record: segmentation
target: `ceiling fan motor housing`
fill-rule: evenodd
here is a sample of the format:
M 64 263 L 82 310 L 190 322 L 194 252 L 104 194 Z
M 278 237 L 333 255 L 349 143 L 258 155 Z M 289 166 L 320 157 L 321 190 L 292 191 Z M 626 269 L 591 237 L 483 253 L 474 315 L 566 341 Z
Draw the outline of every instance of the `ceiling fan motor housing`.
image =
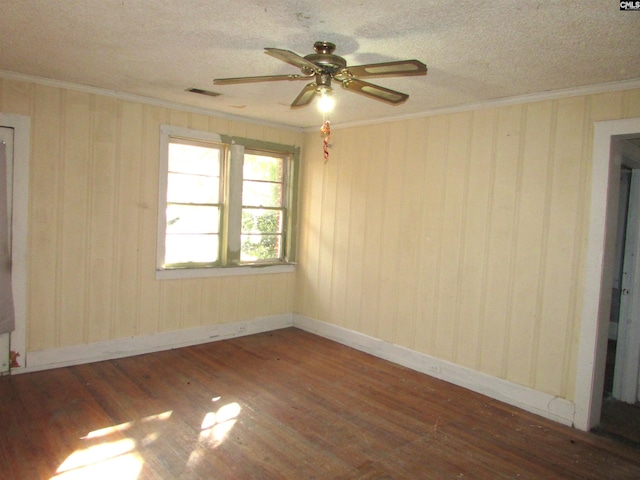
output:
M 315 54 L 308 54 L 303 58 L 316 65 L 321 69 L 323 73 L 333 74 L 345 68 L 347 64 L 346 60 L 342 57 L 332 54 L 336 47 L 332 42 L 316 42 L 314 45 Z M 303 66 L 303 71 L 306 69 Z

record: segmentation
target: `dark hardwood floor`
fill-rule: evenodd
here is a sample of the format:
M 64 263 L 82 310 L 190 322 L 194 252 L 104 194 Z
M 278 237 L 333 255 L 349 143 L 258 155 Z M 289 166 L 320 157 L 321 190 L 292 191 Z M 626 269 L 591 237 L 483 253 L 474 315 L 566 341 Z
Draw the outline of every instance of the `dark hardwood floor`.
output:
M 501 478 L 640 479 L 640 451 L 607 438 L 565 427 L 518 409 L 296 329 L 285 329 L 216 343 L 91 364 L 0 378 L 0 478 L 5 479 L 297 479 L 496 479 Z

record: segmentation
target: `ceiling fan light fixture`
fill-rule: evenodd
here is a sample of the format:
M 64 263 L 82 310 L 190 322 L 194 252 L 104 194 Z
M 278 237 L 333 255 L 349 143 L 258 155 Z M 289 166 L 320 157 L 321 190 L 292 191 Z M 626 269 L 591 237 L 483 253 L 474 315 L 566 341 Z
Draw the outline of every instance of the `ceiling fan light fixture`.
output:
M 335 105 L 335 100 L 333 97 L 333 90 L 329 87 L 320 87 L 318 92 L 320 95 L 317 106 L 319 110 L 323 113 L 330 113 L 333 109 Z
M 314 43 L 314 53 L 303 57 L 292 51 L 269 47 L 265 49 L 265 53 L 300 69 L 301 74 L 277 75 L 246 77 L 224 78 L 214 79 L 214 84 L 219 85 L 288 80 L 309 79 L 314 77 L 315 81 L 307 84 L 298 95 L 291 105 L 293 109 L 307 106 L 312 102 L 315 96 L 319 95 L 318 107 L 324 113 L 330 112 L 334 106 L 331 84 L 332 80 L 339 81 L 346 90 L 361 94 L 371 99 L 385 102 L 392 105 L 399 105 L 408 99 L 409 95 L 367 82 L 362 77 L 414 76 L 427 74 L 427 68 L 425 64 L 417 60 L 403 60 L 352 66 L 348 66 L 345 59 L 333 53 L 336 47 L 334 43 L 323 41 Z

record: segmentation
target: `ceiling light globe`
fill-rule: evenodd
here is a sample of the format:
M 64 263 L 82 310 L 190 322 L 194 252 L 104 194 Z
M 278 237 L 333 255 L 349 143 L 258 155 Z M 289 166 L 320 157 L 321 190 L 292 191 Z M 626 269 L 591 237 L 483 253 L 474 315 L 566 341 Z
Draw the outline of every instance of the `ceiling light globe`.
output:
M 320 97 L 318 101 L 318 109 L 324 113 L 328 113 L 332 111 L 335 105 L 335 101 L 331 94 L 323 92 Z

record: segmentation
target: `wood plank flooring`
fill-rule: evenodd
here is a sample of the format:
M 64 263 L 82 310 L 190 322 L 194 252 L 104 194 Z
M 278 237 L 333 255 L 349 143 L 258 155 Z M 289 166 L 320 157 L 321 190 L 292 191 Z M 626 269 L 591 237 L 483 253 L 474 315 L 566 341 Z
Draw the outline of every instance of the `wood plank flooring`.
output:
M 541 479 L 640 479 L 640 450 L 551 422 L 526 412 L 293 328 L 187 348 L 48 371 L 0 378 L 0 478 L 5 479 L 278 479 Z

